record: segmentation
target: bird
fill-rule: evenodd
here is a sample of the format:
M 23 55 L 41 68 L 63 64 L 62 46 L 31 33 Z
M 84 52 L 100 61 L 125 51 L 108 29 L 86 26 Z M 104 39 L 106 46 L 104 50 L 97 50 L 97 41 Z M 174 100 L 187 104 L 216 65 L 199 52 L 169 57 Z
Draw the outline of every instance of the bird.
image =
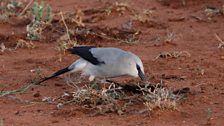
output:
M 123 76 L 131 76 L 137 78 L 138 76 L 141 80 L 145 80 L 145 76 L 144 69 L 142 61 L 138 56 L 133 53 L 129 51 L 125 51 L 119 48 L 109 47 L 104 47 L 98 48 L 94 46 L 80 46 L 76 47 L 73 47 L 66 50 L 68 51 L 72 54 L 78 55 L 80 58 L 74 62 L 70 65 L 54 73 L 50 76 L 43 79 L 38 83 L 40 83 L 60 75 L 68 72 L 71 73 L 81 71 L 82 75 L 90 76 L 89 77 L 89 82 L 93 81 L 97 78 L 101 78 L 106 79 L 118 77 Z

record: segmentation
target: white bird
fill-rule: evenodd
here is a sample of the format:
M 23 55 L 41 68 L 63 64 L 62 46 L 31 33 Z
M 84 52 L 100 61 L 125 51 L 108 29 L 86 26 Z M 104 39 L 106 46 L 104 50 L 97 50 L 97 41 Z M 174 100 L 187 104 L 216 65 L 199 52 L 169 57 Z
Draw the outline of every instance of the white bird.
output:
M 136 55 L 130 52 L 117 48 L 97 48 L 93 46 L 82 46 L 78 47 L 74 47 L 67 50 L 72 53 L 80 56 L 81 57 L 69 66 L 56 72 L 49 77 L 47 77 L 40 81 L 39 83 L 41 83 L 47 80 L 60 75 L 67 72 L 74 72 L 81 71 L 83 75 L 89 76 L 89 81 L 93 81 L 96 78 L 112 78 L 121 76 L 125 76 L 140 77 L 142 81 L 143 79 L 144 81 L 144 69 L 143 64 L 140 58 Z

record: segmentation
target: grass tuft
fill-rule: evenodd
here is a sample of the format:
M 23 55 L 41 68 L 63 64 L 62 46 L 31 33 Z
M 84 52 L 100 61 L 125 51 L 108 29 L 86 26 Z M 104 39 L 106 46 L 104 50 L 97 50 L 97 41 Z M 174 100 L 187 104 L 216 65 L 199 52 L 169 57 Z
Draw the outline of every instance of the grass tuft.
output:
M 158 87 L 157 86 L 154 90 L 154 91 L 149 90 L 151 89 L 145 90 L 147 91 L 143 94 L 144 104 L 147 108 L 149 111 L 150 112 L 158 108 L 163 110 L 164 109 L 176 109 L 177 107 L 178 95 L 176 95 L 169 89 L 162 87 L 164 88 Z
M 53 18 L 53 15 L 51 7 L 48 5 L 45 7 L 44 3 L 42 2 L 39 4 L 38 2 L 34 2 L 33 4 L 31 14 L 32 12 L 33 19 L 31 23 L 27 25 L 26 32 L 27 30 L 27 38 L 30 40 L 40 40 L 41 38 L 43 29 L 48 25 L 49 25 Z

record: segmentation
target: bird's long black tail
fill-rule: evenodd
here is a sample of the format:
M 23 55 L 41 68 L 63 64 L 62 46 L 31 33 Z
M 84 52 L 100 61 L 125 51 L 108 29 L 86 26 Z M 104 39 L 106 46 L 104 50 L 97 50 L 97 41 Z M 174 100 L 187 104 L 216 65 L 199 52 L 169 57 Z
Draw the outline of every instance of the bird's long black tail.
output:
M 38 82 L 38 84 L 39 84 L 45 81 L 60 75 L 70 71 L 72 70 L 67 67 L 65 68 L 60 70 L 51 75 L 51 76 L 43 78 L 43 79 Z

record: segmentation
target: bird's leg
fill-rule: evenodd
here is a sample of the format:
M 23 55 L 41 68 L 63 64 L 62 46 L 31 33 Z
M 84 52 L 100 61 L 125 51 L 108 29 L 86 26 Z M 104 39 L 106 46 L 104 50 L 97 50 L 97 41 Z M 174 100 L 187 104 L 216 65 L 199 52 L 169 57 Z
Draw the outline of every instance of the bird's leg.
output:
M 89 80 L 90 82 L 95 80 L 95 76 L 90 75 Z

